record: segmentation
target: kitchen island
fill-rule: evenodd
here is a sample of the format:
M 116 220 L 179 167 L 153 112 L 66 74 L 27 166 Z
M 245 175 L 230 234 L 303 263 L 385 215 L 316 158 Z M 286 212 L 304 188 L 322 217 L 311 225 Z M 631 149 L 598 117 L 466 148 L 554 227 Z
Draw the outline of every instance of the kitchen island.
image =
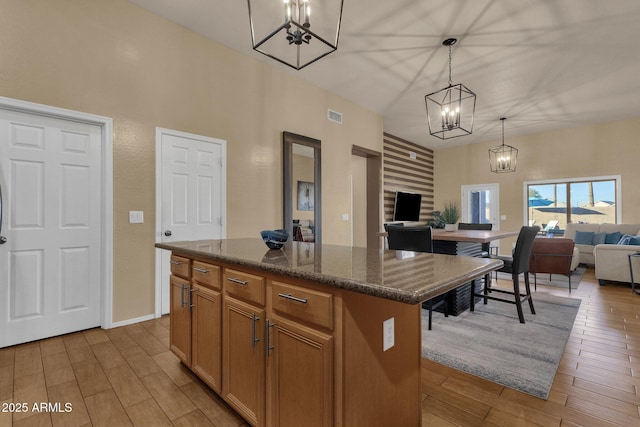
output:
M 230 239 L 155 244 L 159 248 L 172 250 L 171 303 L 171 350 L 245 419 L 254 426 L 287 426 L 291 425 L 346 426 L 419 426 L 421 422 L 420 368 L 421 364 L 421 302 L 446 292 L 501 267 L 502 261 L 470 257 L 380 250 L 289 241 L 281 250 L 269 250 L 260 239 Z

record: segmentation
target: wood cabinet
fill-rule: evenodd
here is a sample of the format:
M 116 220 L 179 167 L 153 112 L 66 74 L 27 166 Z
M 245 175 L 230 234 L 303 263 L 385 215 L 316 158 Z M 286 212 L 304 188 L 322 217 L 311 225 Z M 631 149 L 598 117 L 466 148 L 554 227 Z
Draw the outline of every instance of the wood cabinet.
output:
M 191 312 L 189 304 L 190 286 L 190 272 L 191 260 L 173 255 L 171 259 L 170 296 L 170 349 L 183 363 L 189 366 L 191 362 Z
M 215 391 L 221 392 L 221 312 L 222 308 L 220 276 L 221 267 L 181 257 L 171 256 L 171 267 L 172 275 L 170 279 L 170 349 L 183 363 L 189 367 L 206 383 Z
M 269 425 L 282 427 L 311 426 L 325 427 L 333 425 L 334 412 L 333 407 L 333 336 L 306 327 L 274 315 L 270 320 L 273 324 L 270 333 L 269 343 L 271 347 L 267 361 L 268 369 Z
M 220 293 L 194 283 L 192 297 L 191 328 L 191 369 L 216 392 L 221 393 L 221 318 L 222 302 Z
M 306 288 L 279 281 L 272 281 L 269 286 L 270 306 L 269 319 L 267 365 L 268 416 L 270 421 L 269 425 L 285 427 L 306 426 L 332 426 L 334 419 L 333 395 L 334 361 L 333 347 L 334 301 L 333 294 Z
M 420 307 L 335 288 L 309 281 L 223 262 L 208 262 L 194 257 L 172 267 L 171 290 L 171 350 L 252 426 L 286 427 L 297 426 L 343 427 L 354 425 L 380 426 L 395 425 L 420 426 Z M 383 321 L 394 317 L 396 334 L 394 348 L 385 351 L 382 344 Z
M 265 349 L 264 342 L 265 320 L 265 310 L 256 305 L 241 301 L 231 296 L 225 296 L 224 302 L 223 333 L 223 398 L 246 420 L 254 426 L 264 425 L 265 389 Z

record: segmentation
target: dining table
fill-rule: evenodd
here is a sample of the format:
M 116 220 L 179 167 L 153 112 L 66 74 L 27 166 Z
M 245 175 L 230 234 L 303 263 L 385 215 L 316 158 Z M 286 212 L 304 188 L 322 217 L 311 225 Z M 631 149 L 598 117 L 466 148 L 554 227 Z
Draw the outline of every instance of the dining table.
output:
M 516 236 L 520 233 L 517 231 L 495 230 L 461 230 L 447 231 L 443 229 L 432 229 L 432 238 L 434 245 L 434 252 L 455 255 L 461 255 L 478 256 L 484 252 L 488 253 L 491 242 L 502 239 Z
M 454 255 L 480 257 L 485 257 L 489 255 L 491 242 L 502 239 L 513 237 L 518 235 L 519 231 L 497 230 L 459 230 L 449 231 L 442 229 L 432 229 L 433 251 L 436 253 Z M 448 293 L 448 313 L 454 315 L 459 315 L 470 307 L 470 300 L 469 293 L 471 290 L 471 282 L 453 290 Z M 482 279 L 475 279 L 476 283 L 476 289 L 483 289 L 484 286 L 490 286 L 491 278 L 489 274 Z

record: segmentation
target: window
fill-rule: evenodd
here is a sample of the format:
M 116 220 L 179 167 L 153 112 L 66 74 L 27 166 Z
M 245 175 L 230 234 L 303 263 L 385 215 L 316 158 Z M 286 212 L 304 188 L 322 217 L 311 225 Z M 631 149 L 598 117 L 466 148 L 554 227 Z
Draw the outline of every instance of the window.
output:
M 526 223 L 530 225 L 534 224 L 544 228 L 548 225 L 555 225 L 550 227 L 561 232 L 568 223 L 618 223 L 621 210 L 619 201 L 620 183 L 620 176 L 612 177 L 595 177 L 564 180 L 554 180 L 525 182 L 525 211 Z

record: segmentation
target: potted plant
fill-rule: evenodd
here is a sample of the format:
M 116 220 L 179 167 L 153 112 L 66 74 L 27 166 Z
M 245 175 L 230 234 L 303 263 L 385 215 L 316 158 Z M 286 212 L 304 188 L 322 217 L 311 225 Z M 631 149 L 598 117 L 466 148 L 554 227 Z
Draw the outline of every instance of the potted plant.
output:
M 455 231 L 457 227 L 456 225 L 460 217 L 460 212 L 455 202 L 447 202 L 444 209 L 441 214 L 441 218 L 445 225 L 444 224 L 445 231 Z

